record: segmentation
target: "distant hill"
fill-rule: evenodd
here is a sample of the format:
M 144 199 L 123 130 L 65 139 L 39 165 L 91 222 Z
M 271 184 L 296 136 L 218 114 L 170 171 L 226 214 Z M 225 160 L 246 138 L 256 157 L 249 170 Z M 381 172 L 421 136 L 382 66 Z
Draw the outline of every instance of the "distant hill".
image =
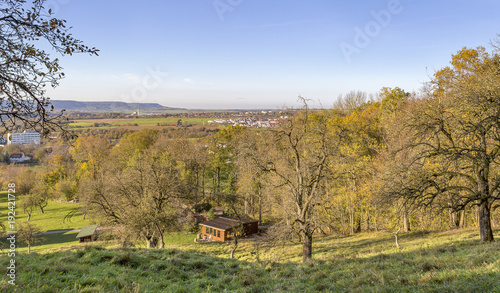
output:
M 161 105 L 157 103 L 136 103 L 114 102 L 86 102 L 82 101 L 62 100 L 50 100 L 51 103 L 56 111 L 59 111 L 64 109 L 69 112 L 116 112 L 125 113 L 134 112 L 138 110 L 143 111 L 150 112 L 154 112 L 170 110 L 183 110 L 185 109 L 166 107 Z

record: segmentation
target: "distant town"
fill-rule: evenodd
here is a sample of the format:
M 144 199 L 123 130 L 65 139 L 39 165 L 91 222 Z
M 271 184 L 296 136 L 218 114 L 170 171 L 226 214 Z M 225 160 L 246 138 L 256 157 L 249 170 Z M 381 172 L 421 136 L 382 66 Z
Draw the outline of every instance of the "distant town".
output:
M 202 138 L 217 133 L 220 129 L 230 126 L 236 126 L 254 128 L 274 128 L 282 121 L 288 118 L 286 112 L 269 110 L 221 110 L 217 111 L 197 110 L 188 110 L 159 113 L 137 112 L 130 113 L 102 112 L 89 111 L 85 112 L 69 112 L 64 114 L 61 125 L 75 137 L 92 135 L 108 139 L 111 144 L 115 144 L 124 135 L 129 132 L 134 132 L 146 128 L 156 129 L 164 133 L 176 129 L 180 131 L 189 132 L 189 137 L 196 138 Z M 44 138 L 39 132 L 26 130 L 20 125 L 12 125 L 9 132 L 0 137 L 0 162 L 6 163 L 31 164 L 38 164 L 43 152 L 48 153 L 52 152 L 53 143 L 50 141 L 54 139 L 57 141 L 59 137 L 58 133 L 53 133 L 50 137 Z
M 217 119 L 208 121 L 208 124 L 218 124 L 234 126 L 254 127 L 257 128 L 267 128 L 276 126 L 279 123 L 279 119 L 273 118 L 239 118 L 237 119 Z

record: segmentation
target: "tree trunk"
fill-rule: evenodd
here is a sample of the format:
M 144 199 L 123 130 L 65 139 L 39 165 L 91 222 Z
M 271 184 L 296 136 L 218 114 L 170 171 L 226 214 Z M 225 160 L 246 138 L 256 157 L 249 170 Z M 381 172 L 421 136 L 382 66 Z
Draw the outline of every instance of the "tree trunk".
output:
M 461 227 L 461 223 L 462 211 L 450 211 L 450 223 L 451 229 L 458 229 Z
M 220 203 L 220 198 L 221 184 L 220 173 L 220 169 L 221 168 L 217 167 L 217 191 L 216 195 L 217 199 L 217 206 L 218 206 L 222 205 Z
M 449 210 L 449 214 L 450 226 L 451 229 L 455 229 L 457 228 L 456 225 L 456 219 L 455 212 L 451 210 Z
M 395 237 L 395 239 L 396 247 L 399 248 L 398 235 L 399 231 L 400 233 L 401 228 L 399 226 L 399 228 L 395 233 L 394 231 Z
M 475 213 L 475 224 L 474 222 L 475 227 L 480 227 L 480 223 L 479 210 L 480 209 L 479 206 L 476 206 Z
M 340 233 L 343 235 L 344 235 L 348 234 L 345 232 L 347 232 L 346 225 L 347 227 L 345 216 L 344 218 L 344 213 L 342 212 L 340 212 L 340 218 L 341 226 L 340 230 L 341 229 Z
M 356 217 L 356 227 L 354 232 L 356 233 L 360 233 L 361 231 L 361 215 L 358 215 L 357 219 Z
M 303 261 L 304 263 L 308 261 L 308 260 L 312 258 L 312 233 L 309 233 L 304 231 L 304 232 L 300 233 L 302 234 L 303 242 Z
M 459 214 L 460 216 L 459 227 L 461 228 L 465 228 L 465 210 L 461 210 Z
M 205 195 L 205 167 L 203 167 L 202 174 L 202 193 L 203 201 L 205 201 L 206 200 Z
M 352 207 L 351 207 L 349 211 L 349 234 L 354 234 L 354 215 Z
M 403 207 L 403 231 L 406 232 L 410 232 L 411 230 L 410 226 L 409 215 L 406 207 Z
M 490 207 L 487 200 L 482 200 L 478 208 L 479 224 L 480 232 L 480 236 L 481 242 L 491 242 L 494 240 L 492 231 L 491 222 L 491 218 Z
M 234 245 L 232 251 L 231 249 L 230 258 L 232 259 L 234 258 L 234 254 L 238 246 L 238 238 L 235 233 L 234 238 Z
M 146 236 L 147 248 L 156 248 L 158 244 L 158 238 L 153 236 Z
M 29 242 L 27 246 L 28 250 L 28 254 L 30 254 L 31 250 L 31 246 Z
M 368 231 L 369 233 L 370 229 L 370 215 L 368 211 L 366 213 L 366 231 Z
M 158 239 L 157 237 L 153 237 L 151 240 L 151 247 L 154 248 L 158 247 Z
M 262 225 L 262 196 L 259 196 L 259 212 L 258 210 L 259 214 L 259 225 Z
M 165 243 L 163 237 L 163 235 L 161 235 L 159 239 L 159 248 L 162 249 L 165 247 Z
M 252 217 L 255 218 L 255 195 L 253 194 L 250 195 L 249 212 L 246 214 L 248 214 L 252 213 Z

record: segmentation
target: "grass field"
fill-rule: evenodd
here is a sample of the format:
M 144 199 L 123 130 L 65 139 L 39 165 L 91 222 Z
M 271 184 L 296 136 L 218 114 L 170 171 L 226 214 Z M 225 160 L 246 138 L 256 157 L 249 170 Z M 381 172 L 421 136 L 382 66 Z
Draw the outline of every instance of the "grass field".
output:
M 301 246 L 298 242 L 276 245 L 257 239 L 241 239 L 235 255 L 236 259 L 228 259 L 233 244 L 229 242 L 194 243 L 195 234 L 171 233 L 165 237 L 166 249 L 145 249 L 143 242 L 136 243 L 135 248 L 119 249 L 116 240 L 103 240 L 92 243 L 78 243 L 75 237 L 78 232 L 71 232 L 41 235 L 45 241 L 32 247 L 32 253 L 28 255 L 26 247 L 20 242 L 16 243 L 16 258 L 8 257 L 5 238 L 1 243 L 0 267 L 7 268 L 11 259 L 16 261 L 16 285 L 7 284 L 8 278 L 5 272 L 0 280 L 0 292 L 500 292 L 500 247 L 498 243 L 480 244 L 478 229 L 437 232 L 413 232 L 400 234 L 399 242 L 401 246 L 396 249 L 393 234 L 389 232 L 362 233 L 350 236 L 316 236 L 313 243 L 313 260 L 305 264 L 301 264 Z M 35 213 L 32 221 L 44 231 L 78 228 L 90 224 L 77 214 L 71 222 L 62 222 L 63 217 L 76 205 L 62 202 L 50 202 L 45 214 Z M 0 215 L 0 220 L 5 223 L 7 207 L 4 191 L 0 196 L 3 203 Z M 24 221 L 24 215 L 20 210 L 15 221 Z M 496 230 L 494 236 L 500 238 L 500 231 Z
M 71 218 L 67 218 L 66 215 L 77 208 L 77 204 L 51 200 L 45 209 L 43 214 L 38 210 L 34 211 L 31 218 L 30 223 L 36 226 L 41 232 L 65 230 L 79 229 L 90 224 L 89 220 L 83 220 L 83 214 L 78 210 Z M 77 244 L 76 232 L 70 232 L 68 233 L 60 233 L 43 235 L 44 241 L 39 243 L 34 244 L 30 249 L 34 252 L 47 252 L 57 250 L 62 247 L 66 249 L 72 245 Z M 27 215 L 22 208 L 22 195 L 18 195 L 16 199 L 15 224 L 17 225 L 26 223 Z M 7 208 L 7 192 L 4 191 L 0 193 L 0 220 L 5 226 L 7 223 L 7 216 L 9 211 Z M 28 251 L 26 246 L 20 242 L 18 242 L 19 251 L 23 253 Z
M 42 243 L 36 243 L 31 246 L 31 253 L 52 253 L 58 251 L 64 251 L 81 247 L 78 242 L 76 238 L 78 232 L 66 232 L 64 233 L 59 233 L 39 235 L 42 239 Z M 19 253 L 26 254 L 27 252 L 27 247 L 24 243 L 18 242 L 17 250 Z
M 83 220 L 83 215 L 79 210 L 70 218 L 65 219 L 69 212 L 79 209 L 77 204 L 54 200 L 50 200 L 48 204 L 44 209 L 44 213 L 43 215 L 39 209 L 35 209 L 32 214 L 30 222 L 36 226 L 42 231 L 50 231 L 71 229 L 80 228 L 91 223 L 87 220 Z M 16 199 L 16 223 L 25 223 L 28 215 L 23 211 L 22 204 L 23 195 L 18 195 Z M 3 224 L 7 222 L 7 214 L 9 210 L 7 208 L 7 193 L 4 191 L 0 193 L 0 220 Z
M 20 254 L 16 256 L 17 267 L 16 286 L 9 285 L 5 274 L 0 282 L 0 292 L 500 292 L 500 246 L 496 243 L 480 245 L 476 230 L 425 233 L 417 232 L 403 234 L 400 239 L 401 249 L 395 248 L 393 236 L 389 233 L 366 233 L 345 237 L 318 237 L 314 244 L 314 259 L 306 264 L 300 264 L 300 245 L 290 244 L 281 248 L 267 248 L 260 252 L 260 261 L 256 260 L 254 240 L 243 240 L 236 254 L 237 259 L 227 259 L 231 243 L 170 243 L 166 249 L 105 249 L 97 243 L 72 245 L 75 249 L 42 254 L 34 253 L 30 255 Z M 4 255 L 0 258 L 0 266 L 8 267 L 9 258 Z M 499 237 L 497 230 L 494 235 Z
M 210 118 L 138 118 L 140 119 L 132 118 L 122 119 L 87 119 L 77 120 L 77 122 L 71 123 L 69 125 L 69 129 L 75 129 L 88 128 L 93 127 L 94 123 L 102 124 L 106 124 L 106 126 L 100 126 L 98 127 L 112 128 L 123 127 L 127 127 L 134 126 L 136 123 L 138 127 L 157 127 L 160 123 L 160 127 L 164 127 L 168 124 L 175 123 L 180 119 L 182 120 L 183 124 L 202 125 L 207 125 L 209 120 L 214 120 Z

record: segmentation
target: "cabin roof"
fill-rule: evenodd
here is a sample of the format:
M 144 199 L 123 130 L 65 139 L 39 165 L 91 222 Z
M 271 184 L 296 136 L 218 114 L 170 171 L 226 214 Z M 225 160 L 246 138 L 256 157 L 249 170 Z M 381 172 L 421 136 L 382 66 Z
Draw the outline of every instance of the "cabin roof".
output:
M 98 225 L 89 225 L 91 226 L 87 226 L 83 227 L 76 237 L 77 238 L 81 238 L 91 236 L 95 233 L 96 230 Z
M 201 223 L 198 225 L 214 228 L 216 229 L 225 231 L 238 226 L 239 224 L 239 220 L 235 218 L 227 217 L 221 217 Z M 245 218 L 240 221 L 244 224 L 254 223 L 259 221 L 249 218 Z

